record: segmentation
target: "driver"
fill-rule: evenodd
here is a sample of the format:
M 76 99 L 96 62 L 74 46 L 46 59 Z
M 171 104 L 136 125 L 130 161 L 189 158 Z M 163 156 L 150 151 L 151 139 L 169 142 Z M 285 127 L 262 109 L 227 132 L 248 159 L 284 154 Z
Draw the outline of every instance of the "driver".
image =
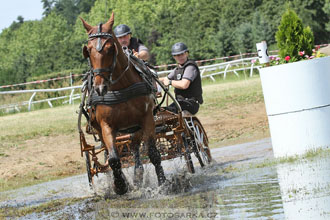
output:
M 174 44 L 171 51 L 173 56 L 176 61 L 178 65 L 174 70 L 170 72 L 168 76 L 160 79 L 166 87 L 170 85 L 174 87 L 175 96 L 183 111 L 185 110 L 195 115 L 198 111 L 200 106 L 203 102 L 202 91 L 201 78 L 199 69 L 195 61 L 188 59 L 189 51 L 187 47 L 184 43 L 180 42 Z M 171 103 L 166 109 L 173 112 L 178 113 L 178 110 L 175 103 Z
M 114 33 L 122 47 L 126 46 L 127 47 L 131 50 L 136 57 L 145 61 L 147 61 L 149 58 L 149 51 L 147 47 L 145 46 L 141 40 L 137 38 L 131 37 L 131 33 L 132 34 L 130 29 L 127 25 L 123 24 L 119 24 L 114 30 Z

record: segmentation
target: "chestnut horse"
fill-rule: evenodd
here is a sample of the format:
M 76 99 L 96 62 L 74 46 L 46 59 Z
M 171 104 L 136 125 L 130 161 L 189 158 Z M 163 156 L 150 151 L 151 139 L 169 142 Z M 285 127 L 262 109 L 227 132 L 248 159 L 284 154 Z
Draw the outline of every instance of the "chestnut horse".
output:
M 143 167 L 140 158 L 139 148 L 142 140 L 146 146 L 150 160 L 155 167 L 159 185 L 165 182 L 165 177 L 163 169 L 161 165 L 161 156 L 155 145 L 155 124 L 153 115 L 153 111 L 155 103 L 154 96 L 150 90 L 146 94 L 145 89 L 141 93 L 141 87 L 138 91 L 133 89 L 143 85 L 143 80 L 131 63 L 129 57 L 125 55 L 123 50 L 112 30 L 114 22 L 114 14 L 112 13 L 111 18 L 104 24 L 101 23 L 97 26 L 91 26 L 81 18 L 83 25 L 89 35 L 88 44 L 83 49 L 84 56 L 89 59 L 93 75 L 92 100 L 105 100 L 108 94 L 116 94 L 109 97 L 112 100 L 117 97 L 129 97 L 126 99 L 116 100 L 112 103 L 96 102 L 92 105 L 94 110 L 91 119 L 91 124 L 96 129 L 98 134 L 108 153 L 107 162 L 113 171 L 114 179 L 114 191 L 118 194 L 125 194 L 128 189 L 128 184 L 122 171 L 120 158 L 116 146 L 116 136 L 118 132 L 132 128 L 140 129 L 132 135 L 132 146 L 135 160 L 134 177 L 134 184 L 140 185 L 143 177 Z

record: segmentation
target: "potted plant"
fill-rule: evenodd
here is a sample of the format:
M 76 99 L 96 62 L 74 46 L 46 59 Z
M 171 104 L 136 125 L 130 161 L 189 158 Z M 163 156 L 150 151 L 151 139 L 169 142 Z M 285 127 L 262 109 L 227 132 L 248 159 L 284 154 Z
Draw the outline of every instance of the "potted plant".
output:
M 330 147 L 330 57 L 324 57 L 314 48 L 314 40 L 313 35 L 309 27 L 304 28 L 301 20 L 294 11 L 288 9 L 283 15 L 276 37 L 277 44 L 279 49 L 279 57 L 271 58 L 269 63 L 260 69 L 260 75 L 271 136 L 274 155 L 275 157 L 292 156 L 306 153 L 307 151 L 322 147 Z

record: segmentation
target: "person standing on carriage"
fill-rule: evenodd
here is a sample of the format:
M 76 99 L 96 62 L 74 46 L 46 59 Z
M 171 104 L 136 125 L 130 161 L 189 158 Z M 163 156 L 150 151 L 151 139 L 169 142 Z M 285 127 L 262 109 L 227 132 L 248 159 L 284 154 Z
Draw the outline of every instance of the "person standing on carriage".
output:
M 174 87 L 175 96 L 177 100 L 181 107 L 182 111 L 186 110 L 192 114 L 196 114 L 198 111 L 201 103 L 203 103 L 202 90 L 200 71 L 195 61 L 188 59 L 189 51 L 187 46 L 183 42 L 179 42 L 172 45 L 171 53 L 178 65 L 173 71 L 171 71 L 167 77 L 159 78 L 164 83 L 165 87 L 170 85 Z M 173 112 L 178 113 L 178 110 L 175 103 L 171 103 L 166 109 Z
M 126 46 L 126 47 L 132 51 L 134 56 L 145 61 L 147 61 L 149 58 L 149 51 L 148 49 L 143 43 L 140 39 L 133 37 L 130 35 L 132 34 L 130 29 L 127 25 L 123 24 L 120 24 L 114 29 L 114 33 L 122 47 Z

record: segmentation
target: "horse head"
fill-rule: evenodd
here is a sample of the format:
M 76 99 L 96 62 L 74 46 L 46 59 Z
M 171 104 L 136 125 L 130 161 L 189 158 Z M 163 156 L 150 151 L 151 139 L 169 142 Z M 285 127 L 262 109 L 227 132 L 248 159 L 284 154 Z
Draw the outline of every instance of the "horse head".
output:
M 88 41 L 87 46 L 83 46 L 83 54 L 85 58 L 89 58 L 92 69 L 94 76 L 94 82 L 93 86 L 98 95 L 102 96 L 106 94 L 112 82 L 112 76 L 116 66 L 116 61 L 118 53 L 118 49 L 115 40 L 117 40 L 112 30 L 114 22 L 114 14 L 113 12 L 110 18 L 105 24 L 100 23 L 98 26 L 91 26 L 85 21 L 81 18 L 82 23 L 88 34 Z

